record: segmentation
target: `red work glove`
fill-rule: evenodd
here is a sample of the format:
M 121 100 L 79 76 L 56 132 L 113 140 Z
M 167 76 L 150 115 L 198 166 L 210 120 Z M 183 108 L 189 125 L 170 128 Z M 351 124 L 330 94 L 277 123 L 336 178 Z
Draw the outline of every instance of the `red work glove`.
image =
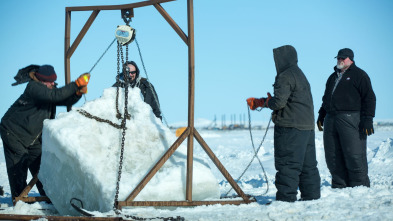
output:
M 82 94 L 86 94 L 88 90 L 87 91 L 87 86 L 85 86 L 81 87 L 81 88 L 77 90 L 76 94 L 79 96 L 82 96 Z
M 81 75 L 76 79 L 76 81 L 75 82 L 79 88 L 85 86 L 87 86 L 89 82 L 90 76 L 90 74 L 89 73 L 85 73 Z
M 271 94 L 269 92 L 267 93 L 268 97 L 266 98 L 259 98 L 261 99 L 254 98 L 249 98 L 247 99 L 247 103 L 251 110 L 254 110 L 259 107 L 265 108 L 263 107 L 268 107 L 268 102 L 271 98 Z

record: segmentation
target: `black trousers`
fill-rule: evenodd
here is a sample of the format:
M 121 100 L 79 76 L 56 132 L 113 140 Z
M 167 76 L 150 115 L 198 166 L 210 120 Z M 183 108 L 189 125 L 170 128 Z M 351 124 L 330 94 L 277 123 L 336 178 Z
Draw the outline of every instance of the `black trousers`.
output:
M 365 186 L 370 187 L 370 181 L 368 175 L 367 152 L 366 154 L 367 142 L 367 137 L 359 132 L 360 113 L 343 113 L 339 114 L 327 114 L 324 121 L 324 141 L 325 157 L 327 165 L 332 177 L 332 188 L 340 188 L 360 186 Z
M 42 147 L 40 143 L 25 147 L 22 143 L 18 141 L 14 135 L 2 127 L 0 129 L 1 136 L 3 143 L 5 159 L 7 168 L 7 172 L 11 191 L 12 198 L 18 197 L 27 185 L 26 178 L 29 169 L 32 176 L 36 175 L 39 171 L 41 159 Z M 44 196 L 46 195 L 41 182 L 39 180 L 36 185 L 40 195 Z
M 276 200 L 292 202 L 297 200 L 297 189 L 299 188 L 302 200 L 311 200 L 320 198 L 320 183 L 321 181 L 317 165 L 315 146 L 315 130 L 299 130 L 295 128 L 280 127 L 276 125 L 274 129 L 274 149 L 275 167 L 277 171 L 276 176 L 275 185 L 277 189 Z

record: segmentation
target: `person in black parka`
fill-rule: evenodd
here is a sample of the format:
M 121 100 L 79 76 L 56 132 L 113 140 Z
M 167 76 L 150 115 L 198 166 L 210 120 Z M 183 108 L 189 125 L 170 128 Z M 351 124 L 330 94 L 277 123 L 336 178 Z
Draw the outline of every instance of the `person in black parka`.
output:
M 324 141 L 325 157 L 327 165 L 332 177 L 332 188 L 342 188 L 360 186 L 370 187 L 370 181 L 368 175 L 367 152 L 367 136 L 374 134 L 373 119 L 375 115 L 376 101 L 376 97 L 372 88 L 370 79 L 366 72 L 355 65 L 353 51 L 348 48 L 339 50 L 337 57 L 337 64 L 334 68 L 334 72 L 329 77 L 326 84 L 326 88 L 322 99 L 323 103 L 319 111 L 319 116 L 317 121 L 318 129 L 323 132 Z
M 123 67 L 123 73 L 121 73 L 117 76 L 117 80 L 113 87 L 120 87 L 124 88 L 128 84 L 132 88 L 137 87 L 140 89 L 144 99 L 144 102 L 150 105 L 155 116 L 161 120 L 162 120 L 161 112 L 158 97 L 153 85 L 145 78 L 140 77 L 140 71 L 138 67 L 134 61 L 127 61 Z M 129 76 L 128 83 L 124 79 L 124 73 L 126 73 L 126 76 Z
M 281 47 L 273 49 L 274 58 L 277 74 L 274 85 L 274 94 L 273 98 L 268 92 L 268 97 L 259 99 L 253 98 L 246 99 L 250 109 L 254 110 L 258 107 L 273 109 L 272 119 L 275 124 L 274 129 L 274 151 L 275 167 L 277 171 L 276 176 L 275 185 L 277 189 L 276 200 L 289 202 L 293 202 L 297 200 L 297 193 L 298 187 L 301 193 L 301 200 L 312 200 L 320 198 L 320 177 L 317 165 L 315 145 L 315 141 L 314 110 L 310 84 L 302 71 L 297 64 L 298 60 L 296 51 L 294 46 L 286 45 Z
M 28 82 L 28 83 L 22 95 L 18 98 L 1 119 L 0 128 L 0 132 L 3 143 L 5 157 L 12 198 L 18 197 L 27 185 L 26 181 L 27 177 L 27 171 L 30 170 L 32 176 L 36 175 L 39 171 L 42 149 L 42 133 L 44 119 L 55 119 L 56 106 L 63 105 L 61 106 L 73 105 L 80 99 L 82 94 L 87 92 L 88 74 L 81 75 L 77 80 L 61 88 L 56 88 L 55 80 L 58 79 L 53 67 L 49 65 L 44 65 L 40 66 L 32 65 L 20 70 L 15 78 L 18 81 L 12 85 Z M 42 184 L 39 180 L 36 185 L 40 194 L 45 197 L 45 193 Z

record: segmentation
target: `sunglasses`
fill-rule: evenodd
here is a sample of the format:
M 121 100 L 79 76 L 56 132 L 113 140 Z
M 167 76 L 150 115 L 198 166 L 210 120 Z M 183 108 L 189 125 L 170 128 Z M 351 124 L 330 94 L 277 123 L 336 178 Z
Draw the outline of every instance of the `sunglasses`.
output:
M 337 60 L 345 60 L 347 58 L 343 58 L 339 57 L 341 58 L 337 58 Z
M 134 74 L 138 73 L 136 72 L 138 71 L 130 71 L 130 68 L 129 67 L 125 67 L 127 68 L 125 69 L 127 73 Z

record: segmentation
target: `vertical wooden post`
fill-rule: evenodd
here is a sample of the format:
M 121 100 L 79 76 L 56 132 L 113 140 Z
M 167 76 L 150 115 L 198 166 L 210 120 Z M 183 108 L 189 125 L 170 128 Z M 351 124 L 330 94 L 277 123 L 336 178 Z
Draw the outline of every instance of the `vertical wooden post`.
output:
M 67 11 L 66 9 L 65 16 L 65 41 L 64 56 L 64 60 L 65 78 L 65 84 L 69 84 L 71 82 L 70 79 L 70 57 L 67 56 L 69 48 L 70 48 L 70 38 L 71 20 L 71 11 Z M 69 111 L 71 110 L 71 106 L 67 106 L 67 111 Z
M 188 201 L 192 201 L 192 186 L 193 176 L 192 178 L 193 172 L 193 153 L 194 131 L 194 88 L 195 90 L 194 83 L 195 72 L 194 61 L 194 31 L 193 8 L 193 0 L 188 0 L 187 4 L 188 18 L 188 48 L 189 82 L 189 91 L 188 114 L 188 128 L 190 129 L 190 133 L 188 137 L 187 150 L 187 166 L 186 199 Z

